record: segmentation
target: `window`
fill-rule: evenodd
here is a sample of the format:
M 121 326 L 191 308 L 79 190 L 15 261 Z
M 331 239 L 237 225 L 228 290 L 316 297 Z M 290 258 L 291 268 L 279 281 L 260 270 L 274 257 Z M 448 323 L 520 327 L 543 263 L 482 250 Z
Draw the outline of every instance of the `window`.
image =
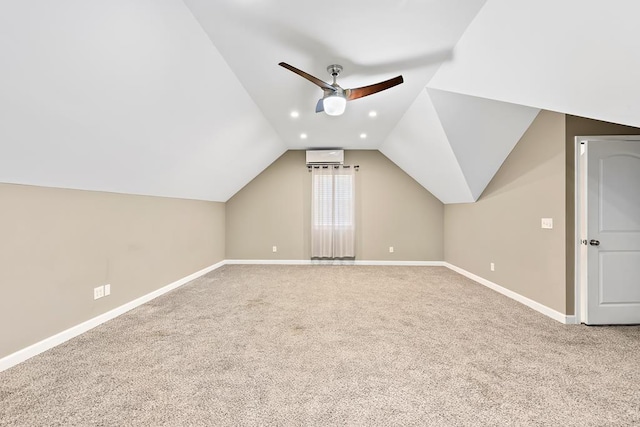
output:
M 314 193 L 316 198 L 315 202 L 314 221 L 313 223 L 315 227 L 352 227 L 354 214 L 351 212 L 353 205 L 353 175 L 333 174 L 331 175 L 317 175 L 313 177 Z

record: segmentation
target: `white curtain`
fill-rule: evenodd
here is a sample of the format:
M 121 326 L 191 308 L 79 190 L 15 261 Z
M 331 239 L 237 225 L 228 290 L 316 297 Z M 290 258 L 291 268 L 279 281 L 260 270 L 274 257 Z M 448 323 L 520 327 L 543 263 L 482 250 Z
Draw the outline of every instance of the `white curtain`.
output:
M 311 254 L 312 258 L 355 258 L 355 171 L 353 167 L 333 166 L 312 168 L 312 183 Z

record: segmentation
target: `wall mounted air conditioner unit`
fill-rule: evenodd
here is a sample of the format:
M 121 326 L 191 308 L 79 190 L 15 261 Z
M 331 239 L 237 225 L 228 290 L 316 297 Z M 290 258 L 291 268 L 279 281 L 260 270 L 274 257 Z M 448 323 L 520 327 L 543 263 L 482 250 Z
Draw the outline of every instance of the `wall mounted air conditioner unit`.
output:
M 320 165 L 337 164 L 342 165 L 344 162 L 344 150 L 335 149 L 337 150 L 306 150 L 306 165 Z

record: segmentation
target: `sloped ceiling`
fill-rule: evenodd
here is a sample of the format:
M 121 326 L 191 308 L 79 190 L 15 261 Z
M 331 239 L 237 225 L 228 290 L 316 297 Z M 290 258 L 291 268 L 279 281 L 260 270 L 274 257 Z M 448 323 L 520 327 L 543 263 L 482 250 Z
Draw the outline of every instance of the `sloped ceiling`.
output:
M 114 192 L 225 201 L 287 149 L 182 1 L 168 0 L 139 1 L 115 0 L 90 2 L 66 0 L 53 1 L 0 1 L 0 181 L 5 182 Z
M 429 89 L 429 93 L 457 162 L 462 170 L 468 187 L 474 200 L 478 198 L 504 160 L 540 111 L 534 108 L 437 90 Z
M 640 42 L 633 25 L 640 8 L 636 0 L 579 0 L 551 1 L 465 0 L 327 1 L 314 4 L 292 0 L 116 0 L 88 2 L 79 0 L 11 0 L 0 2 L 0 182 L 16 183 L 219 201 L 226 201 L 287 149 L 323 148 L 378 149 L 446 204 L 475 201 L 541 108 L 640 127 L 640 85 L 635 77 L 640 61 Z M 402 74 L 406 83 L 380 93 L 348 103 L 345 115 L 336 118 L 313 112 L 322 92 L 311 83 L 277 65 L 282 60 L 327 81 L 326 67 L 337 62 L 345 68 L 338 80 L 342 87 L 360 87 Z
M 455 47 L 455 61 L 445 62 L 427 86 L 473 96 L 529 106 L 632 126 L 640 127 L 640 85 L 637 78 L 640 65 L 640 38 L 636 27 L 640 2 L 631 0 L 615 0 L 603 2 L 598 0 L 526 1 L 489 0 Z

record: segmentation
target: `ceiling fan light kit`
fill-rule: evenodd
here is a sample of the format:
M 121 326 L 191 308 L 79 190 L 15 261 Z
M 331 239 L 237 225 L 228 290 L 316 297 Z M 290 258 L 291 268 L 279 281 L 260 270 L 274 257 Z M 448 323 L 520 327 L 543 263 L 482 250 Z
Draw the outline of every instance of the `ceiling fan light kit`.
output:
M 319 100 L 316 106 L 316 113 L 324 111 L 327 115 L 334 116 L 338 116 L 344 113 L 346 106 L 346 102 L 376 93 L 390 88 L 403 83 L 403 78 L 401 75 L 391 79 L 375 84 L 358 88 L 350 89 L 344 89 L 339 86 L 336 81 L 337 77 L 343 69 L 342 65 L 335 64 L 328 66 L 327 71 L 333 76 L 333 83 L 330 84 L 315 77 L 286 63 L 282 62 L 279 65 L 297 74 L 313 83 L 322 89 L 324 92 L 323 98 Z
M 328 115 L 333 116 L 338 116 L 343 114 L 345 110 L 346 106 L 346 97 L 334 94 L 327 97 L 322 100 L 324 112 Z

